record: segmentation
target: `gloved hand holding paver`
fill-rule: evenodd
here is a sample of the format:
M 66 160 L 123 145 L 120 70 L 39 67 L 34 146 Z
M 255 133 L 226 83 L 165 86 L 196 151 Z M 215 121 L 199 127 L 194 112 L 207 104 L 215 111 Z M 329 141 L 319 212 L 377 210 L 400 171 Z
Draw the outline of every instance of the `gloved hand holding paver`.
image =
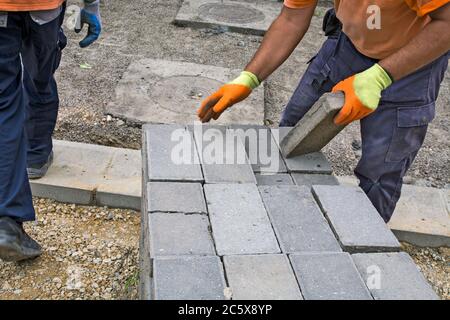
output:
M 282 152 L 287 156 L 298 155 L 313 151 L 329 142 L 343 127 L 361 119 L 362 156 L 355 170 L 360 185 L 385 221 L 389 222 L 401 194 L 402 180 L 415 158 L 424 141 L 428 126 L 435 116 L 435 104 L 448 63 L 450 44 L 450 34 L 441 31 L 450 29 L 450 0 L 398 1 L 388 4 L 384 1 L 358 1 L 357 6 L 352 0 L 335 1 L 335 7 L 325 15 L 323 30 L 328 38 L 316 56 L 312 58 L 308 67 L 281 117 L 280 127 L 296 127 L 281 143 Z M 255 56 L 246 67 L 261 82 L 271 75 L 292 53 L 301 42 L 308 29 L 318 0 L 285 0 L 282 12 L 272 24 Z M 199 112 L 202 123 L 217 119 L 224 110 L 247 97 L 251 89 L 238 91 L 228 90 L 229 94 L 216 94 L 206 99 Z M 336 110 L 331 108 L 319 115 L 317 102 L 324 94 L 329 92 L 345 94 L 343 106 L 331 122 L 330 114 L 336 115 Z M 301 129 L 307 126 L 319 142 L 311 144 L 312 138 L 304 142 L 305 136 Z M 373 22 L 374 14 L 380 14 L 380 26 Z M 320 131 L 325 128 L 324 137 L 320 140 Z M 316 125 L 313 129 L 309 120 L 313 120 Z
M 375 64 L 374 66 L 363 72 L 346 79 L 337 84 L 333 89 L 333 92 L 337 92 L 342 91 L 345 95 L 345 103 L 342 109 L 335 119 L 335 123 L 338 125 L 346 125 L 352 122 L 363 118 L 374 112 L 378 108 L 381 97 L 381 92 L 389 87 L 393 81 L 383 68 L 379 64 Z

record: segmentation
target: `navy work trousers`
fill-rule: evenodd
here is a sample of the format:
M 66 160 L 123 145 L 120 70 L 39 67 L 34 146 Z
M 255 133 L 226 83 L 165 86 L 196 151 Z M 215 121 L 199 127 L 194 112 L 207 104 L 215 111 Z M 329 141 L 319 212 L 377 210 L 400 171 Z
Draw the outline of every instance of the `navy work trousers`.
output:
M 31 221 L 35 219 L 31 193 L 26 170 L 27 164 L 34 164 L 45 163 L 52 149 L 51 137 L 56 123 L 59 103 L 56 83 L 54 77 L 54 73 L 58 67 L 61 57 L 61 50 L 65 46 L 66 40 L 61 28 L 64 10 L 60 17 L 48 23 L 41 25 L 34 21 L 28 12 L 8 12 L 6 26 L 0 26 L 0 216 L 9 216 L 20 222 Z
M 404 176 L 412 163 L 423 143 L 429 124 L 435 116 L 435 103 L 438 97 L 439 89 L 448 65 L 449 54 L 445 54 L 437 60 L 406 77 L 396 82 L 383 92 L 380 104 L 376 112 L 361 120 L 362 156 L 355 170 L 355 175 L 360 179 L 360 186 L 365 192 L 384 220 L 388 222 L 391 218 L 400 196 Z M 377 61 L 359 53 L 345 34 L 341 32 L 338 36 L 328 38 L 319 52 L 312 60 L 306 72 L 282 115 L 280 127 L 294 126 L 323 94 L 331 91 L 334 86 L 339 82 L 374 65 Z

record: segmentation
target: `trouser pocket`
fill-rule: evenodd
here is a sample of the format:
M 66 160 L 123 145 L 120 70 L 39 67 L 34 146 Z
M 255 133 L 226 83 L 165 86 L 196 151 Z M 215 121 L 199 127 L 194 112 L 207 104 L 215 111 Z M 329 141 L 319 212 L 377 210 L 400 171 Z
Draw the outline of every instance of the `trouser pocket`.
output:
M 386 162 L 399 162 L 405 159 L 411 155 L 417 153 L 424 141 L 429 123 L 434 119 L 435 113 L 435 102 L 429 104 L 417 107 L 401 107 L 397 108 L 397 125 L 394 130 L 393 135 L 386 157 Z
M 55 61 L 55 65 L 53 71 L 54 73 L 59 68 L 62 57 L 62 51 L 66 48 L 67 44 L 67 37 L 66 37 L 62 28 L 61 27 L 59 32 L 58 39 L 58 43 L 56 57 Z

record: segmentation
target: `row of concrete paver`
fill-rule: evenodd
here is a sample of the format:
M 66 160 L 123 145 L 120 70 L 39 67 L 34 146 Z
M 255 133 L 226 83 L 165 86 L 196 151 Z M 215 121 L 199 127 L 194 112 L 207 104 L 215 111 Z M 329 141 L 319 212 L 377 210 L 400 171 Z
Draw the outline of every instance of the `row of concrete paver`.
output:
M 332 253 L 310 253 L 286 255 L 278 254 L 226 256 L 222 260 L 216 256 L 194 256 L 158 257 L 153 260 L 154 292 L 153 299 L 164 300 L 222 300 L 228 298 L 236 300 L 370 300 L 396 300 L 401 299 L 408 300 L 437 299 L 436 294 L 426 282 L 410 257 L 405 253 L 381 253 L 351 254 L 334 252 Z M 227 288 L 231 288 L 231 296 L 226 296 Z
M 147 153 L 145 148 L 144 188 L 145 210 L 142 215 L 146 221 L 149 252 L 144 253 L 150 272 L 152 288 L 147 288 L 141 298 L 166 299 L 228 299 L 225 288 L 230 287 L 233 299 L 340 299 L 437 298 L 407 254 L 399 253 L 399 244 L 360 189 L 333 185 L 334 177 L 323 172 L 319 175 L 307 171 L 293 172 L 286 166 L 288 173 L 268 175 L 252 172 L 252 182 L 230 179 L 228 168 L 215 169 L 221 165 L 210 165 L 212 172 L 221 172 L 208 181 L 202 162 L 174 166 L 163 176 L 157 173 L 159 167 L 170 159 L 173 146 L 170 131 L 179 128 L 165 125 L 151 125 L 144 128 Z M 380 273 L 381 288 L 368 287 L 367 277 L 378 277 L 369 273 L 372 266 Z M 196 148 L 199 138 L 188 128 L 180 128 L 187 135 L 191 150 Z M 410 272 L 397 280 L 393 274 L 403 268 L 409 268 Z M 247 168 L 233 168 L 231 177 L 252 167 L 250 163 L 246 163 Z M 325 185 L 314 185 L 323 180 Z M 301 162 L 302 157 L 294 160 Z

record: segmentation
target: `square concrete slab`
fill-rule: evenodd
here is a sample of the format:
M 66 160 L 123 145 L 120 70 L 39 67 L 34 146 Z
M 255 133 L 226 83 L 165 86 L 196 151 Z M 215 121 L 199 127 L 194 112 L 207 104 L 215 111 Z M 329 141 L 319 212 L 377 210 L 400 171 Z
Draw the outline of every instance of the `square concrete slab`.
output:
M 280 147 L 284 156 L 288 158 L 321 151 L 339 132 L 343 130 L 345 126 L 339 126 L 335 125 L 333 120 L 344 104 L 345 99 L 343 93 L 330 93 L 324 95 L 310 110 L 299 122 L 281 141 Z
M 144 146 L 148 161 L 148 180 L 153 181 L 190 182 L 203 182 L 203 177 L 197 150 L 191 132 L 182 126 L 174 125 L 145 125 L 144 130 L 146 145 Z
M 438 247 L 445 246 L 450 247 L 450 216 L 446 206 L 446 200 L 442 190 L 432 188 L 404 185 L 402 189 L 402 194 L 389 225 L 391 229 L 400 241 L 404 241 L 418 246 L 431 247 Z
M 314 185 L 339 185 L 339 183 L 335 176 L 331 175 L 319 174 L 300 174 L 294 173 L 293 172 L 292 177 L 297 185 L 311 187 Z
M 407 254 L 402 252 L 400 253 L 384 253 L 362 254 L 355 254 L 352 257 L 361 275 L 365 281 L 375 300 L 438 300 L 439 298 L 430 285 L 418 269 L 411 257 Z
M 370 293 L 366 287 L 356 267 L 348 253 L 313 253 L 309 254 L 299 254 L 289 255 L 302 292 L 305 300 L 372 300 Z
M 233 293 L 233 300 L 301 300 L 302 296 L 300 291 L 294 274 L 288 259 L 285 255 L 250 255 L 248 256 L 228 256 L 224 257 L 224 264 L 228 281 Z
M 223 126 L 194 126 L 193 130 L 196 144 L 199 151 L 203 171 L 205 179 L 205 183 L 211 184 L 218 183 L 252 183 L 256 184 L 256 179 L 246 153 L 244 146 L 239 138 L 235 136 L 232 132 Z
M 203 99 L 215 92 L 221 86 L 239 75 L 240 71 L 211 66 L 190 63 L 148 59 L 132 62 L 115 89 L 115 100 L 107 106 L 106 113 L 125 120 L 131 123 L 166 123 L 191 124 L 198 120 L 196 112 Z M 232 123 L 253 124 L 263 124 L 264 112 L 264 88 L 262 86 L 253 92 L 249 98 L 223 113 L 218 122 L 224 124 Z
M 219 257 L 159 257 L 153 260 L 154 290 L 154 300 L 225 300 L 224 292 L 226 285 L 224 277 L 223 267 Z
M 217 251 L 220 256 L 227 255 L 258 254 L 279 253 L 280 251 L 276 238 L 266 211 L 256 185 L 250 184 L 230 184 L 226 185 L 220 184 L 215 185 L 211 184 L 204 187 L 215 242 Z
M 148 184 L 147 188 L 148 208 L 149 212 L 187 213 L 207 213 L 206 205 L 202 185 L 199 183 L 179 183 L 157 182 L 152 182 Z
M 400 245 L 394 235 L 389 229 L 362 189 L 355 187 L 333 186 L 313 186 L 313 193 L 323 212 L 327 218 L 345 251 L 356 252 L 399 251 Z
M 259 35 L 264 35 L 281 10 L 281 4 L 269 1 L 254 3 L 246 1 L 208 0 L 191 0 L 184 1 L 175 19 L 175 23 L 181 26 L 185 26 L 201 28 L 214 27 L 218 26 L 230 31 Z
M 265 185 L 294 185 L 291 175 L 287 174 L 256 174 L 257 184 L 262 186 Z
M 282 250 L 285 253 L 308 252 L 342 252 L 340 246 L 326 220 L 314 200 L 309 188 L 296 186 L 260 186 L 259 189 L 273 226 Z
M 287 168 L 281 156 L 278 145 L 273 136 L 270 128 L 264 126 L 248 125 L 234 125 L 229 127 L 230 131 L 237 135 L 241 140 L 245 147 L 246 152 L 255 173 L 287 173 Z
M 190 214 L 192 215 L 161 213 L 151 213 L 149 216 L 150 252 L 152 257 L 161 256 L 199 255 L 215 255 L 215 251 L 213 242 L 210 231 L 209 221 L 207 215 Z

